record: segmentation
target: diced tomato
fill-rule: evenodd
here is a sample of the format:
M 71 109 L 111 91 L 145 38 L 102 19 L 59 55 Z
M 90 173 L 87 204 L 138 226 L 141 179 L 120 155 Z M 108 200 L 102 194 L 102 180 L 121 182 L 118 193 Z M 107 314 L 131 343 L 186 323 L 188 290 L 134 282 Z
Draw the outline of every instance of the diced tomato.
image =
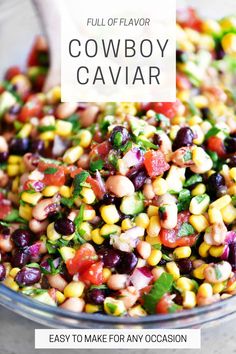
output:
M 100 285 L 103 283 L 103 262 L 99 261 L 99 262 L 94 263 L 86 270 L 80 275 L 80 279 L 87 284 Z
M 27 60 L 27 66 L 29 67 L 36 66 L 40 66 L 41 63 L 40 62 L 38 54 L 42 52 L 47 52 L 48 49 L 47 44 L 45 38 L 41 36 L 37 36 L 37 37 L 32 47 Z
M 90 158 L 93 157 L 105 158 L 108 154 L 111 148 L 111 146 L 109 142 L 107 141 L 105 141 L 101 143 L 94 146 L 91 151 L 90 154 Z
M 195 9 L 191 8 L 185 8 L 177 11 L 177 22 L 184 28 L 191 28 L 195 30 L 200 32 L 202 28 L 202 21 L 198 16 Z
M 211 151 L 216 152 L 217 154 L 220 158 L 224 158 L 226 154 L 226 153 L 223 141 L 219 137 L 215 136 L 211 136 L 207 141 L 207 148 Z
M 7 70 L 7 71 L 5 75 L 5 79 L 9 81 L 15 76 L 21 74 L 21 71 L 19 67 L 17 66 L 13 66 L 11 67 Z
M 140 105 L 140 109 L 141 111 L 145 111 L 145 112 L 151 109 L 152 109 L 152 104 L 154 103 L 150 102 L 141 102 Z
M 45 173 L 44 177 L 42 181 L 45 185 L 48 185 L 61 186 L 65 184 L 66 178 L 65 174 L 66 170 L 65 170 L 64 166 L 59 166 L 55 164 L 51 163 L 52 164 L 48 164 L 42 161 L 40 161 L 38 165 L 38 168 L 40 172 L 44 172 L 46 170 L 50 168 L 55 168 L 55 172 L 47 174 Z
M 165 246 L 170 248 L 174 248 L 184 246 L 190 246 L 190 247 L 194 245 L 197 239 L 197 235 L 195 234 L 187 236 L 179 236 L 179 231 L 183 223 L 187 223 L 189 221 L 190 213 L 187 211 L 183 211 L 178 214 L 178 218 L 177 225 L 174 229 L 166 229 L 162 228 L 160 232 L 161 243 Z
M 150 150 L 146 152 L 144 156 L 144 164 L 149 176 L 152 177 L 154 177 L 160 175 L 166 171 L 170 168 L 169 164 L 166 162 L 164 154 L 159 150 L 155 151 L 154 150 Z
M 94 249 L 87 244 L 85 244 L 80 247 L 73 258 L 67 260 L 66 265 L 69 274 L 73 275 L 79 272 L 80 274 L 84 272 L 93 264 L 97 261 L 97 257 L 95 253 Z
M 87 181 L 91 186 L 97 198 L 100 199 L 103 197 L 104 193 L 101 188 L 98 181 L 90 176 L 86 179 L 86 183 Z
M 174 301 L 172 300 L 172 296 L 169 294 L 165 294 L 159 301 L 156 306 L 156 313 L 162 314 L 166 314 L 172 312 L 171 309 L 172 306 L 175 305 Z M 180 308 L 176 310 L 179 311 L 181 311 L 181 306 Z
M 191 88 L 191 84 L 188 78 L 185 74 L 181 73 L 177 73 L 176 80 L 176 85 L 178 89 L 183 90 L 189 90 Z
M 177 114 L 178 113 L 183 110 L 184 112 L 184 106 L 177 98 L 176 102 L 153 102 L 152 105 L 152 109 L 157 113 L 162 114 L 171 119 L 175 117 Z
M 34 117 L 38 117 L 41 116 L 42 110 L 42 104 L 38 98 L 36 97 L 32 97 L 32 98 L 27 100 L 27 101 L 22 108 L 20 112 L 19 117 L 18 119 L 22 122 L 27 122 L 30 118 Z
M 12 210 L 12 209 L 11 205 L 9 201 L 5 199 L 1 199 L 0 202 L 0 220 L 4 220 L 10 213 Z

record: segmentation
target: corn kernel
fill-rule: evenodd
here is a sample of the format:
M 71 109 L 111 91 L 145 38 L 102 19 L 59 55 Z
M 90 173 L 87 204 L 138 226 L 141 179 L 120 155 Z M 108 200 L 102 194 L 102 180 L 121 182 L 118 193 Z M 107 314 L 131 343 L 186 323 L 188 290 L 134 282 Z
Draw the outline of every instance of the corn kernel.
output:
M 12 177 L 17 176 L 20 172 L 20 166 L 16 164 L 8 164 L 7 167 L 7 173 L 9 177 Z
M 84 151 L 82 147 L 78 145 L 79 146 L 76 146 L 72 147 L 67 150 L 66 151 L 63 156 L 63 161 L 68 164 L 72 164 L 76 162 L 82 155 Z
M 39 136 L 40 139 L 44 141 L 53 141 L 55 137 L 55 132 L 53 131 L 46 131 L 42 133 Z
M 193 276 L 198 279 L 203 280 L 205 278 L 204 273 L 205 270 L 208 265 L 209 264 L 203 264 L 197 268 L 193 270 Z
M 193 197 L 194 196 L 201 195 L 205 193 L 206 191 L 206 186 L 202 183 L 199 184 L 193 189 L 191 193 Z
M 68 121 L 58 119 L 57 121 L 56 119 L 55 129 L 55 133 L 60 136 L 65 137 L 69 136 L 71 134 L 72 130 L 72 123 Z
M 235 184 L 231 186 L 230 186 L 228 190 L 228 193 L 231 195 L 236 195 L 236 184 Z
M 210 197 L 206 194 L 202 194 L 204 195 L 199 195 L 192 198 L 190 203 L 189 210 L 192 214 L 196 215 L 200 215 L 204 213 L 207 209 L 209 205 L 210 201 Z
M 108 268 L 103 268 L 102 274 L 103 276 L 103 282 L 108 282 L 106 281 L 110 278 L 111 274 L 112 274 L 110 269 Z
M 205 33 L 215 36 L 216 34 L 217 36 L 221 34 L 221 27 L 219 23 L 216 20 L 210 19 L 203 21 L 202 28 Z
M 136 305 L 138 306 L 135 306 L 128 310 L 128 313 L 130 317 L 138 318 L 141 317 L 147 316 L 147 312 L 143 309 L 141 305 Z
M 118 236 L 121 232 L 121 230 L 120 226 L 116 225 L 113 225 L 105 224 L 101 227 L 100 231 L 100 235 L 103 237 L 107 237 L 112 234 L 118 234 Z
M 145 241 L 152 245 L 159 244 L 161 244 L 161 240 L 159 236 L 153 237 L 147 235 L 145 239 Z
M 148 236 L 153 237 L 154 237 L 158 236 L 161 228 L 159 216 L 157 214 L 156 216 L 152 216 L 150 217 L 150 221 L 148 226 L 147 231 Z
M 59 188 L 59 193 L 62 197 L 66 198 L 70 198 L 71 196 L 71 191 L 70 187 L 64 185 Z
M 232 33 L 225 34 L 221 42 L 223 48 L 226 54 L 232 55 L 236 53 L 236 35 Z
M 191 279 L 190 279 L 186 277 L 181 277 L 176 280 L 176 284 L 177 288 L 181 290 L 182 291 L 190 291 L 194 289 L 194 285 Z
M 96 200 L 96 196 L 92 189 L 91 188 L 83 187 L 81 191 L 82 201 L 87 204 L 92 204 Z
M 235 181 L 236 181 L 236 167 L 234 167 L 230 169 L 229 174 L 231 178 Z
M 19 177 L 15 177 L 12 183 L 12 192 L 14 193 L 18 193 L 19 183 Z
M 185 117 L 181 116 L 177 116 L 173 118 L 171 122 L 173 125 L 180 125 L 184 123 L 185 123 L 186 119 Z
M 202 242 L 200 246 L 198 251 L 200 255 L 202 258 L 206 258 L 208 256 L 209 250 L 211 247 L 211 245 L 206 244 L 208 243 Z
M 172 261 L 170 263 L 169 261 L 166 265 L 166 268 L 168 272 L 169 273 L 173 275 L 174 280 L 177 280 L 180 276 L 180 271 L 176 263 Z
M 202 283 L 204 284 L 201 284 L 198 290 L 198 295 L 201 297 L 207 298 L 212 296 L 213 294 L 213 290 L 211 284 L 207 283 Z
M 165 179 L 161 178 L 156 178 L 153 182 L 152 184 L 153 188 L 154 191 L 156 195 L 160 196 L 165 194 L 166 193 L 168 189 L 168 185 Z
M 231 202 L 230 204 L 229 204 L 220 210 L 223 220 L 226 224 L 230 224 L 234 222 L 236 219 L 236 209 Z
M 222 218 L 221 211 L 217 209 L 214 207 L 210 208 L 209 207 L 208 212 L 209 220 L 211 224 L 218 223 L 218 222 L 222 222 L 223 219 Z
M 28 123 L 26 123 L 18 133 L 17 136 L 22 139 L 25 138 L 27 138 L 30 134 L 32 130 L 32 125 Z
M 221 246 L 211 246 L 211 249 L 210 247 L 209 252 L 212 257 L 216 257 L 217 258 L 221 256 L 223 254 L 225 246 L 223 245 Z
M 20 268 L 14 267 L 16 268 L 12 268 L 9 273 L 9 274 L 12 278 L 16 278 L 15 277 L 20 270 Z
M 191 215 L 189 219 L 190 224 L 193 226 L 196 231 L 200 233 L 201 232 L 205 230 L 209 225 L 208 221 L 204 215 Z
M 89 241 L 90 241 L 92 237 L 91 234 L 92 228 L 91 224 L 90 224 L 87 222 L 82 222 L 80 226 L 80 229 L 83 230 L 83 236 L 84 240 Z
M 176 138 L 178 130 L 180 129 L 179 125 L 171 125 L 169 136 L 171 140 L 174 140 Z
M 123 301 L 114 299 L 115 298 L 110 297 L 106 297 L 104 303 L 104 309 L 107 314 L 115 316 L 119 316 L 123 315 L 126 311 L 126 309 Z
M 79 140 L 79 145 L 84 148 L 86 148 L 91 144 L 92 136 L 91 132 L 89 130 L 85 130 L 85 129 L 79 132 L 77 136 Z
M 54 223 L 55 222 L 51 223 L 47 226 L 47 238 L 52 241 L 55 241 L 61 237 L 61 235 L 57 233 L 54 227 Z
M 217 284 L 213 284 L 213 294 L 217 294 L 222 292 L 225 288 L 225 284 L 223 283 L 215 283 Z
M 19 216 L 28 221 L 32 219 L 32 207 L 30 205 L 26 204 L 24 205 L 20 204 L 19 209 Z
M 156 249 L 152 249 L 150 256 L 147 259 L 147 263 L 151 266 L 156 266 L 160 261 L 162 257 L 162 253 L 161 251 Z
M 131 229 L 134 225 L 132 221 L 133 220 L 128 219 L 130 218 L 126 218 L 122 221 L 121 226 L 122 231 L 125 231 Z
M 195 126 L 193 125 L 200 124 L 202 122 L 202 118 L 196 115 L 194 116 L 193 116 L 190 118 L 189 118 L 188 122 L 190 126 Z
M 59 190 L 59 187 L 55 186 L 46 186 L 44 190 L 42 191 L 42 195 L 46 197 L 51 197 L 55 195 Z
M 184 247 L 178 247 L 174 250 L 173 255 L 174 255 L 176 259 L 186 258 L 190 257 L 191 253 L 191 248 L 187 246 L 182 246 Z
M 231 197 L 229 195 L 225 195 L 221 197 L 214 201 L 214 202 L 210 204 L 210 208 L 222 209 L 227 206 L 227 205 L 231 203 Z
M 100 311 L 100 307 L 98 305 L 90 304 L 86 304 L 85 307 L 85 312 L 88 313 L 95 313 L 99 311 Z
M 92 230 L 91 234 L 92 238 L 92 241 L 96 244 L 100 245 L 104 242 L 105 238 L 100 235 L 100 231 L 97 227 L 97 229 Z
M 142 227 L 142 228 L 146 229 L 148 227 L 149 223 L 149 218 L 147 214 L 145 213 L 141 213 L 135 218 L 135 222 L 136 226 Z
M 19 290 L 19 286 L 14 280 L 11 276 L 8 276 L 3 282 L 4 285 L 11 289 L 15 291 L 18 291 Z
M 235 291 L 236 287 L 236 281 L 233 281 L 233 283 L 229 285 L 227 285 L 226 291 L 229 292 Z
M 119 221 L 120 217 L 115 205 L 105 205 L 100 208 L 101 216 L 103 218 L 104 222 L 110 225 L 116 224 Z
M 14 155 L 10 155 L 7 162 L 9 163 L 7 164 L 14 164 L 12 165 L 19 164 L 20 164 L 22 160 L 22 157 L 20 156 Z
M 197 302 L 196 295 L 193 291 L 185 291 L 182 296 L 183 296 L 183 307 L 187 309 L 190 309 L 195 307 Z
M 32 193 L 26 192 L 26 191 L 22 193 L 21 196 L 22 201 L 26 202 L 27 203 L 32 205 L 36 205 L 42 197 L 42 194 L 38 192 Z
M 158 214 L 159 207 L 158 209 L 158 207 L 153 205 L 149 205 L 147 211 L 148 216 L 149 218 L 153 216 L 157 216 Z
M 65 300 L 66 299 L 63 293 L 57 290 L 56 293 L 56 301 L 58 304 L 62 304 Z
M 73 297 L 81 297 L 81 296 L 83 293 L 85 286 L 81 281 L 71 281 L 64 289 L 64 295 L 66 298 Z

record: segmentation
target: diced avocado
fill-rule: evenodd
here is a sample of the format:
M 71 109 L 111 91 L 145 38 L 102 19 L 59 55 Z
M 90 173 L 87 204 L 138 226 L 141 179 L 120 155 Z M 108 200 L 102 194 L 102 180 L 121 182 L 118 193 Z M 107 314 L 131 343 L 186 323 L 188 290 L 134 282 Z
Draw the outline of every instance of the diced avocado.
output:
M 0 95 L 0 119 L 8 109 L 16 103 L 16 97 L 9 92 L 7 90 Z
M 137 192 L 130 196 L 123 197 L 120 207 L 121 212 L 125 214 L 126 215 L 135 215 L 143 211 L 144 209 L 144 203 L 142 194 L 139 192 Z
M 56 306 L 56 303 L 49 294 L 48 292 L 44 292 L 44 293 L 34 296 L 33 298 L 38 301 L 51 306 Z
M 73 248 L 64 246 L 59 249 L 61 250 L 59 250 L 62 257 L 65 262 L 69 259 L 73 258 L 75 255 L 75 250 Z

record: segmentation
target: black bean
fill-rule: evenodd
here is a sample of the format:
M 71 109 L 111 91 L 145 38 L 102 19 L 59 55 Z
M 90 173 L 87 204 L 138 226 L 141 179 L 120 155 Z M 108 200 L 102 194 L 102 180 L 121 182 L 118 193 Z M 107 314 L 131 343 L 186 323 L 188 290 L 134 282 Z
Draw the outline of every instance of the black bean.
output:
M 144 184 L 147 177 L 146 171 L 142 170 L 141 171 L 137 173 L 134 177 L 131 178 L 132 183 L 133 182 L 135 189 L 136 190 L 137 190 L 141 189 Z
M 24 155 L 25 153 L 29 151 L 29 139 L 27 138 L 22 138 L 24 139 L 18 138 L 13 138 L 10 143 L 9 148 L 11 154 L 18 155 Z
M 116 126 L 112 131 L 111 135 L 109 139 L 113 147 L 118 148 L 127 143 L 130 138 L 129 132 L 128 131 L 125 127 L 121 126 Z
M 194 137 L 193 131 L 188 127 L 184 127 L 180 129 L 179 130 L 173 143 L 172 147 L 173 151 L 174 151 L 182 147 L 189 146 L 193 145 L 193 141 Z
M 236 153 L 236 137 L 230 136 L 232 137 L 227 137 L 224 141 L 225 148 L 227 153 Z
M 162 140 L 160 135 L 159 134 L 155 134 L 153 138 L 153 143 L 158 146 L 161 146 L 162 144 Z
M 44 150 L 45 146 L 44 141 L 39 139 L 40 140 L 35 140 L 31 142 L 30 147 L 30 152 L 34 153 L 38 153 L 41 154 Z
M 177 262 L 179 269 L 181 274 L 187 274 L 191 273 L 191 272 L 193 269 L 192 261 L 190 259 L 184 258 L 186 259 L 182 259 Z
M 0 264 L 0 281 L 3 281 L 5 279 L 6 275 L 6 269 L 4 265 L 2 264 Z
M 3 163 L 7 161 L 9 154 L 8 152 L 1 152 L 0 155 L 0 163 Z
M 234 156 L 229 157 L 228 162 L 228 164 L 230 168 L 235 167 L 236 167 L 236 155 L 232 155 Z
M 115 197 L 109 194 L 110 193 L 105 193 L 103 197 L 102 202 L 107 205 L 114 204 L 115 201 Z
M 119 263 L 121 261 L 121 257 L 119 251 L 116 250 L 112 248 L 108 248 L 106 249 L 102 249 L 98 251 L 98 254 L 103 262 L 105 267 L 110 268 L 116 267 Z
M 21 249 L 16 249 L 12 258 L 12 262 L 14 267 L 20 267 L 20 268 L 24 266 L 28 263 L 29 263 L 30 259 L 30 255 L 27 249 L 19 250 Z
M 30 232 L 26 230 L 22 229 L 17 229 L 12 233 L 11 237 L 13 241 L 17 247 L 24 247 L 29 246 L 32 236 Z
M 60 218 L 55 221 L 54 226 L 55 230 L 60 234 L 65 235 L 70 235 L 74 233 L 75 231 L 75 226 L 74 222 L 67 218 Z
M 200 109 L 202 116 L 203 119 L 208 119 L 210 115 L 210 109 L 208 107 L 204 107 Z
M 22 286 L 32 285 L 40 281 L 41 275 L 41 273 L 40 269 L 32 267 L 30 268 L 25 267 L 18 272 L 15 278 L 15 280 L 19 286 L 24 287 Z
M 219 173 L 216 172 L 216 173 L 211 174 L 207 181 L 207 191 L 209 195 L 213 198 L 217 198 L 220 192 L 225 185 L 225 180 L 223 176 Z
M 90 302 L 97 305 L 103 304 L 103 303 L 105 299 L 105 293 L 104 289 L 101 289 L 96 288 L 89 290 L 89 291 L 87 295 L 89 303 Z
M 232 266 L 232 270 L 235 271 L 236 269 L 236 243 L 233 243 L 229 244 L 229 254 L 228 261 L 231 265 Z
M 121 260 L 117 266 L 116 267 L 117 272 L 123 274 L 129 274 L 133 271 L 137 264 L 138 260 L 137 256 L 133 253 L 126 252 L 120 251 L 121 259 Z

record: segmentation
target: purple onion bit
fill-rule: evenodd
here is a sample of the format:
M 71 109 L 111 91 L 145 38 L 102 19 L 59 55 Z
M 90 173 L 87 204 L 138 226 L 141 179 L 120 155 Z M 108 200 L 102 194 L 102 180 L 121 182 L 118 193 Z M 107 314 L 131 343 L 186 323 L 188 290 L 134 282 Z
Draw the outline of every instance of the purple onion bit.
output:
M 25 267 L 24 268 L 20 270 L 17 274 L 15 278 L 15 280 L 20 287 L 22 287 L 32 285 L 40 281 L 41 276 L 41 272 L 40 269 L 32 267 L 33 268 L 29 268 Z
M 232 266 L 232 270 L 235 271 L 236 269 L 236 243 L 233 243 L 229 244 L 229 252 L 228 261 L 231 265 Z
M 4 265 L 2 264 L 0 264 L 0 281 L 3 281 L 5 279 L 6 275 L 6 269 Z

